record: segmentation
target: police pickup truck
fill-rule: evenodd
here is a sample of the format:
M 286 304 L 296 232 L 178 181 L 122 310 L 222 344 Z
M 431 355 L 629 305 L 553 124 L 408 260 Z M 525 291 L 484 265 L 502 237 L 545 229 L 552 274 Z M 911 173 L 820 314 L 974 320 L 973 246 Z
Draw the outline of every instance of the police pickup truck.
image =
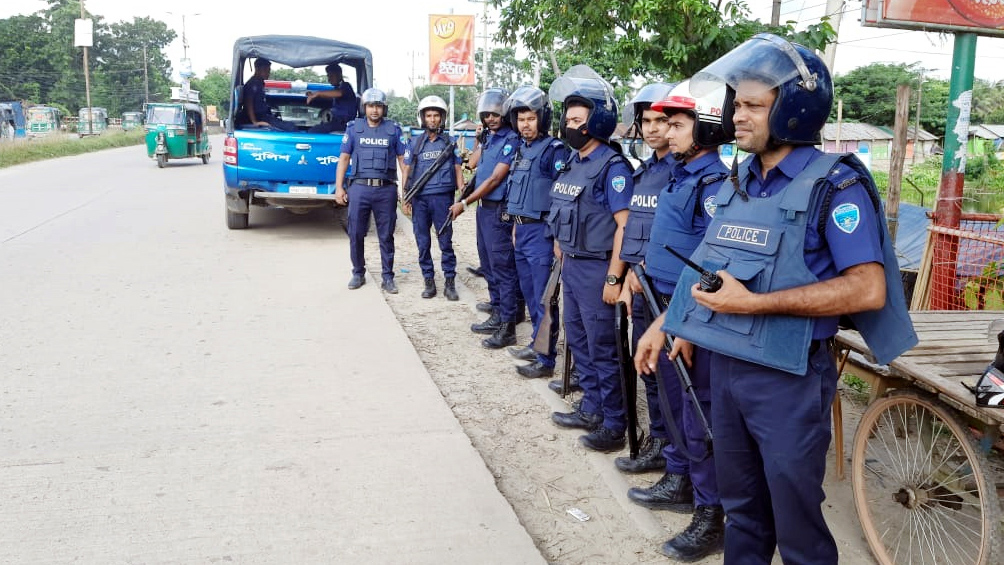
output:
M 356 94 L 372 86 L 372 56 L 367 48 L 332 40 L 311 37 L 270 35 L 240 38 L 234 44 L 230 110 L 227 122 L 223 164 L 226 201 L 226 222 L 229 229 L 244 229 L 249 227 L 250 206 L 272 206 L 302 212 L 313 208 L 334 206 L 335 178 L 343 133 L 309 133 L 310 128 L 332 117 L 330 111 L 307 103 L 307 92 L 333 89 L 329 84 L 269 80 L 265 82 L 266 101 L 272 110 L 292 131 L 243 123 L 243 86 L 254 74 L 253 61 L 262 58 L 294 68 L 314 67 L 337 63 L 342 66 L 346 77 L 354 76 Z

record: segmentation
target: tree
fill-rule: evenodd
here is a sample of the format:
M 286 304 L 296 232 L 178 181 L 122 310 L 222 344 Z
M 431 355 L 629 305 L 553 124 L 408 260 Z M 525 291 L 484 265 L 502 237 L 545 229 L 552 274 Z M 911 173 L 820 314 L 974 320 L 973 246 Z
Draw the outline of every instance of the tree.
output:
M 972 123 L 977 124 L 999 124 L 1004 123 L 1004 81 L 995 83 L 977 78 L 974 83 L 972 117 Z
M 145 101 L 147 87 L 144 83 L 144 46 L 146 58 L 145 65 L 151 101 L 166 100 L 169 95 L 171 83 L 170 74 L 171 66 L 162 51 L 177 35 L 163 22 L 143 17 L 129 22 L 116 22 L 107 27 L 108 37 L 102 44 L 102 48 L 98 53 L 98 63 L 92 83 L 94 105 L 107 107 L 111 116 L 118 116 L 124 111 L 135 111 L 140 109 Z
M 392 93 L 388 95 L 388 117 L 400 124 L 402 128 L 406 130 L 415 125 L 417 118 L 417 102 L 410 98 L 397 96 Z
M 516 58 L 515 48 L 510 47 L 493 49 L 490 53 L 487 86 L 502 87 L 511 90 L 520 85 L 529 82 L 532 69 L 532 62 L 528 59 L 521 60 Z M 475 54 L 476 69 L 483 69 L 484 51 L 479 48 Z M 483 71 L 476 73 L 478 80 L 476 87 L 479 93 L 485 89 Z
M 284 68 L 279 68 L 273 69 L 270 76 L 270 80 L 295 81 L 299 80 L 304 82 L 323 83 L 327 83 L 327 77 L 318 73 L 311 68 L 307 67 L 298 69 Z
M 4 54 L 0 62 L 0 98 L 38 102 L 47 99 L 48 93 L 55 81 L 57 74 L 57 70 L 47 56 L 50 41 L 47 21 L 40 16 L 35 14 L 27 16 L 16 16 L 0 21 L 0 53 Z
M 634 76 L 647 76 L 651 73 L 678 78 L 691 76 L 710 62 L 762 30 L 791 38 L 812 48 L 821 48 L 834 37 L 833 30 L 826 19 L 796 34 L 793 21 L 775 28 L 749 18 L 747 5 L 741 0 L 713 3 L 707 0 L 675 0 L 671 3 L 652 0 L 492 0 L 493 5 L 500 7 L 502 16 L 497 37 L 508 45 L 522 44 L 538 54 L 566 51 L 573 52 L 581 63 L 607 58 L 613 63 L 612 74 L 627 83 Z
M 216 106 L 219 110 L 221 114 L 225 114 L 229 111 L 231 80 L 231 72 L 227 69 L 214 67 L 207 70 L 205 78 L 192 78 L 191 83 L 192 89 L 200 91 L 200 99 L 202 104 L 208 106 Z
M 835 99 L 843 99 L 843 119 L 890 127 L 894 125 L 895 119 L 896 89 L 899 84 L 911 84 L 915 97 L 922 72 L 919 63 L 903 64 L 874 63 L 853 70 L 846 74 L 834 78 Z M 938 136 L 943 136 L 947 118 L 948 98 L 948 82 L 941 80 L 927 79 L 922 82 L 920 127 Z M 911 120 L 915 119 L 915 101 L 910 108 Z M 836 120 L 836 103 L 830 119 Z

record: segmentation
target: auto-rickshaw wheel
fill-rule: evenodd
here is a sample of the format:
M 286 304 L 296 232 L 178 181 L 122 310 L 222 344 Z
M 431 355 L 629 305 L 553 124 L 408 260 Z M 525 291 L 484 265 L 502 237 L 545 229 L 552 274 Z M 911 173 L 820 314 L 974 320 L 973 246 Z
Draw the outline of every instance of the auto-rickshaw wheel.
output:
M 872 403 L 863 414 L 855 434 L 852 462 L 852 486 L 856 510 L 872 553 L 880 565 L 913 564 L 918 560 L 959 565 L 992 565 L 1000 562 L 998 535 L 1001 516 L 1000 502 L 985 456 L 979 449 L 973 433 L 952 410 L 939 400 L 915 391 L 899 390 Z
M 158 168 L 163 168 L 166 166 L 167 160 L 167 156 L 164 154 L 159 154 L 156 156 L 157 164 Z
M 210 154 L 209 153 L 205 153 L 201 155 L 202 163 L 204 164 L 208 164 L 210 156 Z

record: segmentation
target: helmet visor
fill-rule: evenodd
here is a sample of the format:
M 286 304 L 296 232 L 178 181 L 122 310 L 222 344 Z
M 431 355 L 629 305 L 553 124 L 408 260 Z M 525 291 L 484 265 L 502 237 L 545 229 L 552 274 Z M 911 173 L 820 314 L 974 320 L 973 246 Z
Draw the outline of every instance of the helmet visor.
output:
M 485 113 L 489 113 L 503 115 L 503 105 L 506 98 L 506 92 L 501 89 L 494 88 L 485 91 L 478 99 L 477 110 L 478 117 Z
M 577 65 L 572 67 L 552 83 L 548 93 L 549 97 L 552 101 L 563 103 L 570 96 L 579 96 L 587 99 L 605 102 L 605 106 L 609 109 L 614 107 L 614 91 L 612 86 L 592 69 L 586 65 Z
M 642 117 L 636 105 L 641 104 L 653 104 L 666 98 L 677 84 L 673 83 L 656 82 L 643 86 L 629 102 L 625 106 L 622 113 L 622 122 L 629 126 Z
M 736 90 L 741 82 L 746 92 L 754 95 L 778 87 L 799 76 L 804 80 L 809 80 L 811 76 L 803 60 L 790 42 L 774 35 L 761 32 L 713 62 L 696 74 L 691 81 L 691 92 L 698 97 L 709 94 L 724 83 Z
M 536 112 L 544 108 L 548 102 L 543 91 L 538 88 L 530 86 L 522 86 L 514 91 L 506 100 L 504 106 L 504 114 L 509 114 L 515 109 L 522 108 L 526 108 Z

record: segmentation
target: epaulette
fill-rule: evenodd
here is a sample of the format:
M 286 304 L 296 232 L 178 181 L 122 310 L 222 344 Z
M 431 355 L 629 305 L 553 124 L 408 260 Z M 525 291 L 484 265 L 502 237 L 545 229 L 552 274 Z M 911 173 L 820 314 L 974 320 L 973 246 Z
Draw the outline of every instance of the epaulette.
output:
M 827 175 L 826 181 L 833 185 L 838 190 L 842 190 L 856 183 L 860 182 L 860 175 L 851 167 L 839 162 Z
M 699 179 L 698 184 L 700 186 L 707 186 L 723 180 L 728 178 L 728 173 L 720 172 L 716 173 L 711 173 L 703 176 Z

